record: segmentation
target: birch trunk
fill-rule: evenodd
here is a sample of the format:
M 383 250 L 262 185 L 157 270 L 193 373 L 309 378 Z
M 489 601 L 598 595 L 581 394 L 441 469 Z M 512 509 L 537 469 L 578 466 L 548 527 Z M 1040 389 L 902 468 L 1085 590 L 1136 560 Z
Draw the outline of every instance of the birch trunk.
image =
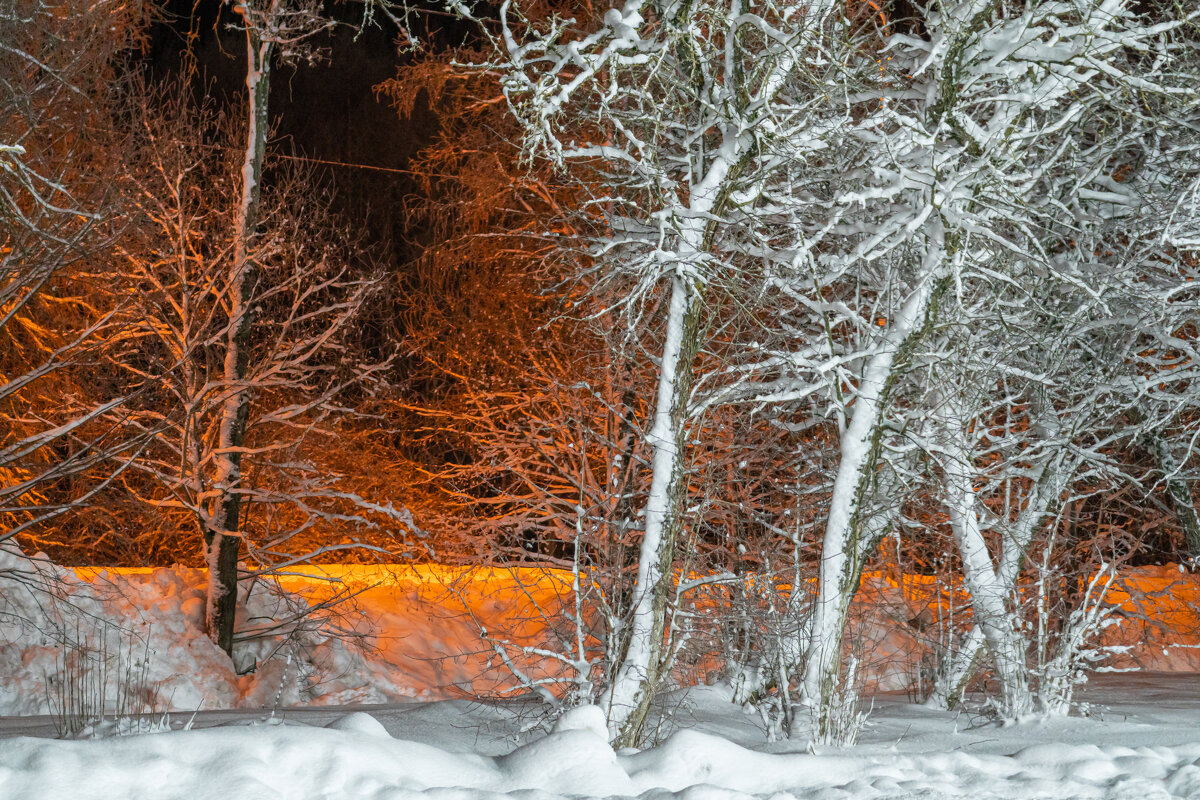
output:
M 851 420 L 842 438 L 841 455 L 822 547 L 818 594 L 809 626 L 803 678 L 803 696 L 806 703 L 817 708 L 817 724 L 824 727 L 840 684 L 842 644 L 851 602 L 859 587 L 863 564 L 885 532 L 879 525 L 869 525 L 864 506 L 873 478 L 881 445 L 883 416 L 893 386 L 919 340 L 935 317 L 939 298 L 949 284 L 944 275 L 944 242 L 940 225 L 931 232 L 932 245 L 919 282 L 907 298 L 890 327 L 884 342 L 868 359 L 851 410 Z
M 1005 718 L 1018 719 L 1033 712 L 1033 700 L 1029 685 L 1025 643 L 1018 627 L 1018 616 L 1011 602 L 1011 588 L 994 566 L 979 520 L 975 482 L 978 477 L 967 431 L 970 422 L 956 405 L 952 398 L 946 401 L 948 413 L 941 418 L 948 446 L 943 468 L 943 483 L 952 530 L 962 559 L 966 587 L 970 593 L 975 622 L 992 655 L 1000 688 Z M 1012 547 L 1023 551 L 1029 546 L 1026 542 L 1004 542 L 1005 549 Z
M 230 267 L 229 293 L 230 313 L 223 370 L 227 394 L 222 408 L 216 464 L 214 508 L 204 529 L 209 572 L 205 620 L 210 638 L 227 654 L 232 655 L 237 594 L 237 568 L 240 545 L 242 455 L 249 404 L 249 391 L 246 381 L 248 362 L 248 340 L 253 321 L 252 301 L 257 273 L 248 249 L 258 221 L 260 189 L 268 119 L 269 76 L 272 42 L 259 37 L 245 5 L 236 7 L 246 26 L 248 111 L 248 129 L 242 173 L 242 198 L 236 223 L 234 255 Z
M 685 490 L 685 454 L 689 400 L 694 378 L 694 363 L 701 346 L 704 290 L 703 272 L 717 227 L 711 220 L 724 211 L 732 185 L 745 166 L 753 141 L 743 133 L 730 137 L 704 173 L 704 177 L 689 188 L 688 219 L 679 234 L 676 269 L 672 272 L 666 335 L 660 360 L 653 425 L 649 435 L 651 454 L 651 485 L 645 509 L 645 530 L 640 549 L 632 611 L 622 657 L 600 705 L 607 710 L 610 738 L 616 747 L 636 746 L 661 676 L 666 616 L 676 538 L 682 524 L 681 508 Z
M 645 530 L 641 544 L 631 617 L 628 626 L 624 654 L 602 702 L 608 713 L 610 735 L 616 747 L 633 746 L 638 740 L 658 682 L 675 541 L 682 522 L 680 510 L 685 489 L 684 454 L 686 431 L 686 408 L 693 378 L 693 365 L 699 346 L 703 292 L 692 279 L 675 273 L 672 278 L 668 321 L 659 374 L 654 422 L 650 433 L 652 476 L 645 516 Z
M 945 655 L 935 680 L 933 688 L 925 704 L 930 707 L 953 710 L 961 704 L 968 684 L 978 668 L 979 657 L 984 651 L 984 638 L 980 628 L 972 626 L 967 632 L 959 649 L 955 652 Z
M 1025 557 L 1039 529 L 1060 501 L 1074 468 L 1065 463 L 1061 453 L 1039 463 L 1031 476 L 1033 483 L 1024 506 L 1013 526 L 1002 537 L 999 564 L 994 570 L 979 526 L 978 499 L 970 473 L 972 462 L 969 445 L 964 439 L 966 427 L 961 416 L 954 420 L 941 419 L 947 427 L 947 440 L 954 443 L 943 479 L 956 543 L 962 553 L 966 582 L 977 624 L 968 631 L 961 648 L 938 679 L 928 704 L 952 710 L 961 700 L 966 687 L 978 667 L 985 643 L 997 662 L 997 674 L 1001 681 L 1002 701 L 1015 716 L 1033 711 L 1028 676 L 1013 678 L 1008 671 L 1011 664 L 1025 668 L 1025 642 L 1017 627 L 1016 609 L 999 612 L 994 608 L 993 597 L 1014 598 Z M 1037 417 L 1032 428 L 1046 443 L 1061 436 L 1061 428 L 1045 397 L 1039 393 L 1030 404 Z

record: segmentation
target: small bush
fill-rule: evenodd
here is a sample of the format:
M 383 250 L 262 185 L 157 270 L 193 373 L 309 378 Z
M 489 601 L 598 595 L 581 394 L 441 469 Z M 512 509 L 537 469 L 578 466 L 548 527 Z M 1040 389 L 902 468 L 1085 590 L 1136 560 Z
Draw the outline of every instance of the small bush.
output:
M 148 679 L 151 654 L 147 637 L 143 639 L 129 631 L 102 622 L 95 631 L 77 629 L 73 637 L 64 634 L 56 673 L 46 676 L 47 701 L 57 734 L 63 738 L 72 738 L 152 732 L 163 728 L 165 705 L 159 695 L 159 687 Z

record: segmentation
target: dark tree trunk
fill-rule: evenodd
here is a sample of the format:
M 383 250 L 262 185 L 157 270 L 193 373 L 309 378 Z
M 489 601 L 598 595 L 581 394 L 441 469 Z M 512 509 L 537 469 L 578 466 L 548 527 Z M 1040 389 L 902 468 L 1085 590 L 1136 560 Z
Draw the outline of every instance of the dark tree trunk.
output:
M 256 279 L 256 266 L 250 254 L 250 245 L 258 221 L 260 189 L 268 121 L 269 78 L 272 43 L 260 38 L 249 15 L 243 14 L 247 50 L 248 130 L 242 174 L 242 200 L 235 233 L 235 245 L 228 291 L 231 306 L 224 364 L 224 377 L 227 394 L 222 413 L 217 461 L 216 487 L 219 493 L 205 536 L 209 573 L 206 621 L 209 635 L 222 650 L 232 656 L 237 598 L 237 569 L 241 538 L 240 526 L 243 496 L 242 459 L 250 401 L 250 388 L 247 384 L 250 333 L 253 322 L 253 301 Z

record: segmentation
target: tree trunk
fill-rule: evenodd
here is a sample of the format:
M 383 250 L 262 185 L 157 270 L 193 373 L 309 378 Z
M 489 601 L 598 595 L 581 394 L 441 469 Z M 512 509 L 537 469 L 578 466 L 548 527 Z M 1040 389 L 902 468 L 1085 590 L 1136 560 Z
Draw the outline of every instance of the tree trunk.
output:
M 1033 711 L 1033 699 L 1030 691 L 1026 649 L 1015 610 L 1011 606 L 1010 587 L 994 567 L 979 521 L 975 483 L 975 459 L 967 439 L 968 420 L 952 398 L 943 400 L 949 412 L 941 421 L 946 436 L 948 453 L 943 464 L 943 482 L 951 525 L 962 558 L 965 582 L 971 596 L 975 624 L 982 633 L 993 658 L 997 678 L 1000 684 L 1003 713 L 1008 719 L 1019 719 Z M 1028 545 L 1026 541 L 1018 544 L 1023 551 Z
M 980 628 L 973 625 L 968 631 L 959 650 L 944 657 L 929 697 L 925 704 L 930 707 L 948 710 L 953 710 L 961 704 L 968 684 L 976 672 L 981 654 L 984 650 L 984 638 Z
M 969 631 L 960 650 L 936 682 L 928 704 L 952 710 L 957 705 L 981 661 L 979 657 L 986 643 L 995 661 L 1006 711 L 1014 717 L 1033 711 L 1028 676 L 1013 676 L 1013 668 L 1027 669 L 1025 662 L 1026 644 L 1012 610 L 1007 608 L 1005 600 L 1014 596 L 1022 566 L 1036 533 L 1060 502 L 1074 468 L 1064 461 L 1061 444 L 1055 444 L 1063 435 L 1059 422 L 1042 391 L 1033 396 L 1030 405 L 1034 415 L 1032 430 L 1059 453 L 1038 463 L 1031 476 L 1033 483 L 1024 506 L 1012 528 L 1002 531 L 999 566 L 994 569 L 979 526 L 978 499 L 974 487 L 971 447 L 965 440 L 967 421 L 962 410 L 942 420 L 951 453 L 943 476 L 952 527 L 963 561 L 965 576 L 977 624 Z M 1001 610 L 996 607 L 996 598 L 1000 599 Z
M 918 340 L 925 334 L 936 315 L 938 301 L 949 285 L 943 264 L 945 251 L 942 230 L 939 224 L 930 231 L 932 246 L 926 258 L 922 277 L 898 313 L 882 345 L 868 358 L 851 411 L 851 420 L 842 438 L 841 455 L 823 541 L 817 597 L 809 626 L 803 680 L 804 702 L 817 708 L 817 727 L 824 727 L 840 683 L 842 642 L 851 602 L 859 587 L 863 564 L 887 529 L 865 513 L 865 504 L 874 476 L 882 441 L 882 422 L 891 391 Z
M 232 656 L 237 593 L 237 568 L 241 537 L 240 533 L 242 470 L 242 455 L 250 400 L 247 384 L 249 334 L 253 321 L 253 298 L 256 279 L 255 263 L 249 256 L 249 247 L 257 225 L 260 191 L 268 118 L 269 77 L 272 43 L 259 38 L 252 19 L 243 10 L 239 11 L 246 27 L 248 111 L 248 129 L 242 175 L 242 198 L 235 232 L 235 243 L 229 285 L 230 318 L 227 332 L 224 366 L 225 399 L 221 415 L 215 484 L 217 495 L 205 535 L 209 571 L 206 622 L 209 635 L 223 651 Z
M 1186 559 L 1194 565 L 1200 560 L 1200 516 L 1197 512 L 1188 483 L 1179 476 L 1179 466 L 1165 438 L 1156 432 L 1150 434 L 1153 440 L 1153 451 L 1158 462 L 1158 467 L 1164 477 L 1166 492 L 1172 509 L 1183 535 Z
M 686 492 L 685 457 L 689 400 L 694 378 L 694 363 L 701 346 L 705 282 L 701 276 L 716 230 L 715 220 L 725 209 L 733 183 L 747 163 L 754 144 L 754 139 L 743 131 L 730 141 L 728 152 L 713 159 L 702 180 L 689 187 L 689 220 L 679 233 L 678 262 L 671 274 L 671 286 L 666 333 L 660 362 L 653 424 L 649 436 L 651 451 L 651 485 L 645 509 L 645 529 L 640 549 L 631 616 L 623 654 L 601 703 L 608 716 L 610 738 L 616 747 L 634 746 L 640 741 L 642 729 L 661 676 L 666 616 L 676 538 L 681 527 L 683 498 Z
M 638 742 L 658 682 L 675 543 L 682 522 L 681 509 L 686 487 L 684 461 L 688 400 L 693 378 L 693 364 L 699 348 L 703 290 L 694 280 L 676 273 L 672 277 L 668 322 L 660 368 L 654 422 L 649 436 L 652 450 L 652 473 L 631 616 L 622 658 L 602 703 L 608 714 L 610 735 L 616 747 L 633 746 Z

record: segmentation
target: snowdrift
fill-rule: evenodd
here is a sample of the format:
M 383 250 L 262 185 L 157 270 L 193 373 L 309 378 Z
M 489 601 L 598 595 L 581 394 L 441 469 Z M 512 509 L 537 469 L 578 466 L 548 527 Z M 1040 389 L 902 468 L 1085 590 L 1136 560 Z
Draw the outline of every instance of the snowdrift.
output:
M 480 635 L 485 630 L 503 630 L 512 641 L 536 641 L 571 589 L 561 576 L 541 570 L 468 571 L 431 566 L 346 566 L 317 568 L 244 587 L 239 599 L 238 629 L 260 635 L 236 643 L 234 664 L 203 634 L 205 570 L 179 567 L 155 569 L 60 568 L 43 557 L 28 558 L 0 546 L 0 717 L 53 713 L 53 682 L 62 679 L 76 655 L 95 654 L 106 640 L 108 654 L 122 658 L 106 675 L 110 697 L 133 669 L 144 669 L 144 688 L 156 695 L 146 706 L 158 710 L 193 710 L 203 708 L 255 708 L 303 704 L 348 705 L 502 693 L 513 686 L 508 672 L 496 668 L 494 651 Z M 338 592 L 351 595 L 333 614 L 320 614 L 298 626 L 287 621 Z
M 571 599 L 571 574 L 536 568 L 467 569 L 430 565 L 345 565 L 303 568 L 272 583 L 257 583 L 240 597 L 239 629 L 260 631 L 261 637 L 237 643 L 235 656 L 240 672 L 202 633 L 204 571 L 185 568 L 113 570 L 60 568 L 43 558 L 27 558 L 9 548 L 0 548 L 0 716 L 50 713 L 53 684 L 69 666 L 71 653 L 95 647 L 98 637 L 112 637 L 145 672 L 145 691 L 155 693 L 146 705 L 157 709 L 254 708 L 299 705 L 339 705 L 478 696 L 502 696 L 519 688 L 496 656 L 494 642 L 541 645 Z M 1112 666 L 1163 671 L 1200 671 L 1200 577 L 1169 566 L 1135 569 L 1123 575 L 1110 593 L 1123 624 L 1106 632 L 1106 643 L 1130 646 Z M 929 599 L 939 591 L 921 576 L 891 576 L 880 573 L 865 576 L 854 637 L 864 653 L 869 689 L 918 690 L 930 667 Z M 278 627 L 278 622 L 340 590 L 354 595 L 343 611 L 298 628 Z M 529 658 L 521 665 L 536 678 L 554 667 Z M 713 676 L 711 663 L 685 678 L 701 682 Z M 106 678 L 115 687 L 124 677 L 116 670 Z
M 681 730 L 647 751 L 615 753 L 606 741 L 601 710 L 586 705 L 563 716 L 552 733 L 497 756 L 454 751 L 428 743 L 392 738 L 380 722 L 363 712 L 347 715 L 326 728 L 292 725 L 226 727 L 92 741 L 62 741 L 26 738 L 8 740 L 0 751 L 0 792 L 7 800 L 145 798 L 160 800 L 239 797 L 253 800 L 339 798 L 363 800 L 498 800 L 502 798 L 629 797 L 692 800 L 737 800 L 747 798 L 844 800 L 872 798 L 1120 798 L 1200 798 L 1200 743 L 1123 746 L 1049 742 L 1057 731 L 1032 729 L 1020 738 L 1038 740 L 1005 753 L 960 750 L 901 752 L 871 747 L 821 754 L 763 752 L 699 730 Z

